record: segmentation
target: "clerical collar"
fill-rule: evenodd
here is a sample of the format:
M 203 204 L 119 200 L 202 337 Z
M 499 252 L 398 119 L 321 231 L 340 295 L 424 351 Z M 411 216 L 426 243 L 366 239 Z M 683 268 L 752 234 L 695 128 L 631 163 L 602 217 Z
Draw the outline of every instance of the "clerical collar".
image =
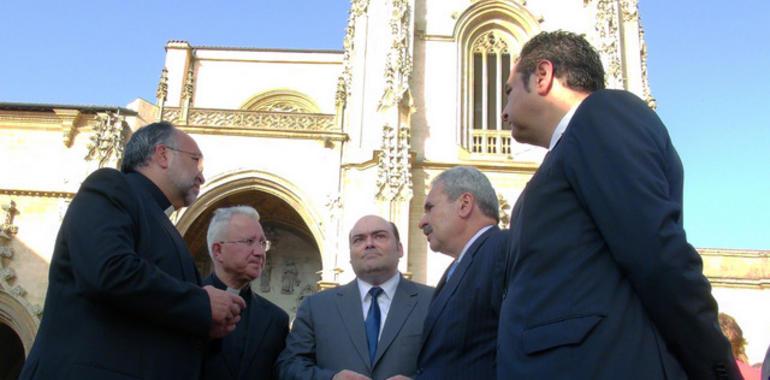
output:
M 126 174 L 127 178 L 132 181 L 139 184 L 143 189 L 149 193 L 161 209 L 165 212 L 169 207 L 173 207 L 170 202 L 156 184 L 151 181 L 151 180 L 138 172 L 132 171 L 127 173 Z
M 233 290 L 238 292 L 236 293 L 246 300 L 248 300 L 250 292 L 250 287 L 248 283 L 241 289 L 234 289 L 225 284 L 216 275 L 213 271 L 211 275 L 212 279 L 212 284 L 215 288 L 227 291 L 236 294 Z
M 552 150 L 556 145 L 567 128 L 578 107 L 582 102 L 582 100 L 573 105 L 570 109 L 562 118 L 553 133 L 550 141 L 548 151 Z

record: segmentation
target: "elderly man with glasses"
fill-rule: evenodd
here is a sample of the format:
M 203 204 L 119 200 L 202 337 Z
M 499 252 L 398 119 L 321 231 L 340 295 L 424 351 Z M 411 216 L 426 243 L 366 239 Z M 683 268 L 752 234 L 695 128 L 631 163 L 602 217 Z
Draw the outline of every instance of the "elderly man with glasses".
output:
M 241 296 L 247 304 L 233 333 L 218 341 L 211 344 L 204 364 L 203 379 L 274 379 L 273 364 L 284 347 L 289 325 L 287 313 L 271 302 L 251 291 L 250 283 L 260 277 L 266 261 L 266 252 L 271 248 L 259 220 L 259 215 L 254 208 L 246 206 L 236 206 L 216 210 L 208 228 L 207 243 L 214 270 L 204 283 Z

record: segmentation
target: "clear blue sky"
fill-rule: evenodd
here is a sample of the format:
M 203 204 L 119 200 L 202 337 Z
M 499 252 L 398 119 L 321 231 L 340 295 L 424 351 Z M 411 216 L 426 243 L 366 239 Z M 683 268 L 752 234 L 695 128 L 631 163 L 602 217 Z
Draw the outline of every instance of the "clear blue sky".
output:
M 685 166 L 685 226 L 690 242 L 698 247 L 770 249 L 770 21 L 770 0 L 717 1 L 713 0 L 640 0 L 640 12 L 646 33 L 649 54 L 648 71 L 653 94 L 657 100 L 659 114 L 668 127 Z M 98 1 L 4 0 L 0 2 L 0 101 L 124 106 L 138 96 L 152 101 L 163 61 L 166 41 L 180 38 L 196 45 L 273 48 L 342 49 L 349 0 L 297 0 L 155 1 L 145 0 L 129 1 L 107 0 Z

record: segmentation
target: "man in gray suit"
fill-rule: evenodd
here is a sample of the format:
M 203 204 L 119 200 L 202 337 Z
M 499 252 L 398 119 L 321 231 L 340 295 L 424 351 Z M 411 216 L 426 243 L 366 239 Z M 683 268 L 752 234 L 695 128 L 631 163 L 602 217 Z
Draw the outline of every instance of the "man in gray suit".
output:
M 299 307 L 284 350 L 276 363 L 281 379 L 332 379 L 337 380 L 356 379 L 402 379 L 415 373 L 417 357 L 420 347 L 423 324 L 432 295 L 432 288 L 412 282 L 402 277 L 397 270 L 399 258 L 403 256 L 403 248 L 395 225 L 377 216 L 370 215 L 360 218 L 349 234 L 351 264 L 357 278 L 344 286 L 324 291 L 306 298 Z

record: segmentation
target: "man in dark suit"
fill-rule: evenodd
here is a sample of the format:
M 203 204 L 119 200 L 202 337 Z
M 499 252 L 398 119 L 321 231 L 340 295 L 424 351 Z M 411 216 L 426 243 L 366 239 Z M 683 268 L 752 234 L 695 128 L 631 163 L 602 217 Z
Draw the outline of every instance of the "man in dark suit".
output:
M 524 46 L 506 85 L 508 99 L 502 118 L 511 125 L 514 139 L 550 150 L 522 193 L 512 211 L 509 283 L 501 308 L 499 333 L 498 378 L 599 379 L 709 379 L 738 377 L 728 344 L 717 325 L 717 307 L 702 271 L 702 260 L 686 239 L 682 221 L 683 168 L 664 125 L 645 103 L 627 91 L 604 90 L 604 73 L 599 56 L 584 38 L 570 32 L 542 32 Z
M 155 123 L 137 130 L 126 145 L 122 173 L 111 169 L 100 169 L 86 178 L 67 211 L 56 241 L 49 274 L 49 284 L 41 325 L 20 379 L 194 379 L 199 377 L 207 337 L 222 337 L 234 329 L 244 302 L 239 297 L 211 287 L 201 288 L 198 274 L 183 240 L 165 213 L 187 205 L 194 201 L 204 180 L 202 173 L 202 155 L 194 140 L 168 123 Z
M 284 346 L 289 324 L 288 314 L 279 307 L 251 291 L 250 282 L 261 276 L 270 242 L 266 238 L 259 220 L 259 215 L 254 208 L 247 206 L 236 206 L 216 210 L 208 227 L 207 242 L 214 269 L 213 273 L 205 279 L 203 283 L 241 296 L 246 302 L 247 307 L 243 312 L 235 330 L 220 341 L 216 341 L 210 345 L 204 364 L 203 378 L 215 380 L 240 379 L 275 379 L 274 364 Z
M 494 379 L 496 374 L 495 359 L 500 305 L 502 301 L 505 266 L 507 233 L 496 227 L 499 220 L 499 206 L 495 191 L 486 176 L 475 168 L 459 166 L 443 172 L 432 181 L 431 189 L 424 203 L 424 215 L 418 224 L 426 235 L 432 251 L 443 253 L 455 259 L 439 281 L 425 321 L 423 332 L 423 342 L 418 359 L 418 379 Z
M 397 270 L 399 258 L 403 256 L 403 248 L 395 225 L 377 216 L 370 215 L 362 218 L 355 224 L 349 235 L 351 263 L 357 278 L 346 285 L 324 291 L 306 298 L 299 307 L 284 350 L 278 360 L 280 378 L 289 380 L 400 379 L 416 373 L 416 359 L 420 345 L 423 324 L 432 292 L 432 288 L 404 279 Z

